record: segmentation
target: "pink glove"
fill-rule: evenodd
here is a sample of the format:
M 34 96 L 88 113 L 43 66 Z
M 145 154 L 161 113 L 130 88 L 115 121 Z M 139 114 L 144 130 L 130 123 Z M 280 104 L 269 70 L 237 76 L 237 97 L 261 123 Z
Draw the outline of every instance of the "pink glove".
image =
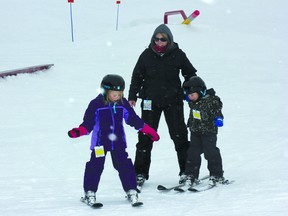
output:
M 149 136 L 150 137 L 152 141 L 158 141 L 160 138 L 157 132 L 147 124 L 144 124 L 144 127 L 139 131 L 141 132 L 145 135 Z
M 68 131 L 68 136 L 72 138 L 76 138 L 87 134 L 87 129 L 83 126 L 78 127 L 80 128 L 73 128 L 72 130 Z

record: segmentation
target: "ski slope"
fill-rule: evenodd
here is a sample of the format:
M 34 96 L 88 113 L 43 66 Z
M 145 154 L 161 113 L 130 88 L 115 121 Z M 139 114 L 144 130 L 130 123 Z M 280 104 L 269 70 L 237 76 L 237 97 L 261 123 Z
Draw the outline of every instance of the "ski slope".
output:
M 75 1 L 73 5 L 74 43 L 71 41 L 69 5 L 66 1 L 52 0 L 48 1 L 40 0 L 9 0 L 2 3 L 0 9 L 0 72 L 40 64 L 55 64 L 47 71 L 0 78 L 0 216 L 86 216 L 98 214 L 107 216 L 122 215 L 165 215 L 238 216 L 242 215 L 265 216 L 287 216 L 288 186 L 287 162 L 288 156 L 287 139 L 288 105 L 286 94 L 288 59 L 287 0 L 255 0 L 251 1 L 205 0 L 184 1 L 166 0 L 123 0 L 119 6 L 119 26 L 116 32 L 116 1 L 98 0 Z M 85 165 L 90 156 L 90 136 L 72 139 L 67 136 L 67 131 L 81 123 L 84 112 L 90 100 L 96 97 L 101 80 L 107 73 L 116 73 L 123 76 L 128 87 L 133 69 L 140 54 L 148 45 L 153 31 L 162 22 L 165 11 L 184 10 L 187 16 L 197 9 L 201 14 L 189 25 L 183 25 L 181 16 L 176 15 L 169 17 L 168 25 L 174 35 L 174 39 L 184 51 L 208 86 L 214 88 L 224 103 L 224 127 L 219 130 L 218 145 L 221 150 L 226 179 L 236 180 L 230 185 L 195 194 L 187 193 L 181 194 L 173 192 L 161 193 L 156 190 L 158 184 L 173 185 L 178 181 L 178 167 L 173 144 L 169 137 L 163 116 L 159 126 L 160 141 L 154 144 L 150 177 L 139 196 L 144 206 L 134 209 L 127 201 L 116 172 L 112 166 L 109 154 L 97 196 L 97 201 L 104 203 L 103 209 L 93 210 L 79 201 L 83 193 L 82 184 Z M 126 129 L 129 156 L 134 160 L 137 131 L 127 125 Z M 202 176 L 208 174 L 205 159 L 200 172 Z M 185 103 L 185 114 L 187 119 L 189 109 Z M 135 110 L 140 115 L 139 102 Z M 124 95 L 129 96 L 127 87 Z

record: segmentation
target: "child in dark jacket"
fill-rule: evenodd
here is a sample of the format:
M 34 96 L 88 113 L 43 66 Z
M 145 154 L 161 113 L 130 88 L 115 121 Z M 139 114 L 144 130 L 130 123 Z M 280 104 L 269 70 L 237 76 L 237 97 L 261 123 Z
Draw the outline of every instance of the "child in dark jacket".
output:
M 103 94 L 99 94 L 95 99 L 91 101 L 85 113 L 83 121 L 78 128 L 74 128 L 67 133 L 72 138 L 76 138 L 83 135 L 87 135 L 92 131 L 91 145 L 90 148 L 92 150 L 90 161 L 86 163 L 84 178 L 84 187 L 85 195 L 82 200 L 84 202 L 91 206 L 96 205 L 96 194 L 102 172 L 104 168 L 105 157 L 108 151 L 110 152 L 114 168 L 118 171 L 122 186 L 127 195 L 128 200 L 134 205 L 139 204 L 138 199 L 138 195 L 136 189 L 136 176 L 133 164 L 126 151 L 126 138 L 123 125 L 123 118 L 126 123 L 142 133 L 147 135 L 154 141 L 158 141 L 159 139 L 157 132 L 144 122 L 135 112 L 128 102 L 123 96 L 123 91 L 125 87 L 124 79 L 120 76 L 116 75 L 107 75 L 102 79 L 101 87 L 103 90 Z
M 210 175 L 209 184 L 224 183 L 225 180 L 223 176 L 222 160 L 219 148 L 216 145 L 217 139 L 218 127 L 222 127 L 223 125 L 222 103 L 219 97 L 214 94 L 216 94 L 213 88 L 207 90 L 204 81 L 198 76 L 191 77 L 183 86 L 184 91 L 188 97 L 190 113 L 188 124 L 191 134 L 191 139 L 189 148 L 187 154 L 187 158 L 185 171 L 186 177 L 185 181 L 191 186 L 198 181 L 199 171 L 201 164 L 201 154 L 204 153 L 204 157 L 208 162 L 208 168 Z

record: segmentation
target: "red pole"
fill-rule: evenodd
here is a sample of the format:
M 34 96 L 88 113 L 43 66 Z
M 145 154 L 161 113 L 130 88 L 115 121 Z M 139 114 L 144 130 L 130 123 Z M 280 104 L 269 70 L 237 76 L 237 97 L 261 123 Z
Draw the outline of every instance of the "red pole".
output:
M 168 16 L 172 15 L 181 14 L 184 20 L 188 19 L 187 18 L 187 17 L 184 11 L 182 10 L 177 10 L 175 11 L 169 11 L 164 13 L 164 24 L 167 24 L 168 22 Z

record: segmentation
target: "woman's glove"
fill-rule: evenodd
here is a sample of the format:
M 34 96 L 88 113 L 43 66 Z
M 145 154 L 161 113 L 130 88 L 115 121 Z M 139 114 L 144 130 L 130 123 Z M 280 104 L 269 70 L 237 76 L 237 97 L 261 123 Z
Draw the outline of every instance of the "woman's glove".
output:
M 68 136 L 72 138 L 76 138 L 87 134 L 87 129 L 83 126 L 78 127 L 80 128 L 74 128 L 69 131 L 68 132 Z
M 152 128 L 147 124 L 144 124 L 144 127 L 139 131 L 141 132 L 145 135 L 149 136 L 150 137 L 152 141 L 158 141 L 160 138 L 158 133 Z

